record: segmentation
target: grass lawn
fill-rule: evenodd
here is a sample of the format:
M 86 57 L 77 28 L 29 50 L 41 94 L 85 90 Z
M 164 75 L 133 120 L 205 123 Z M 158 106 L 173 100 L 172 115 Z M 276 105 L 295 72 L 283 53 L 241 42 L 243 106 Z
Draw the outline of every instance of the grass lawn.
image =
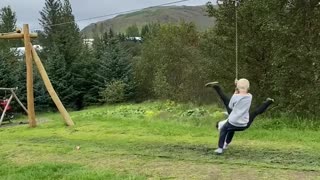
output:
M 218 134 L 215 128 L 215 122 L 224 118 L 218 108 L 211 106 L 200 107 L 186 104 L 176 104 L 172 102 L 150 102 L 141 104 L 109 106 L 88 109 L 83 111 L 70 113 L 77 126 L 70 128 L 64 126 L 59 114 L 44 114 L 38 117 L 48 119 L 48 122 L 39 124 L 37 128 L 31 129 L 26 126 L 4 127 L 0 128 L 0 179 L 115 179 L 271 179 L 320 179 L 320 142 L 319 123 L 315 121 L 302 121 L 295 119 L 272 119 L 258 118 L 251 128 L 244 132 L 236 133 L 234 141 L 222 156 L 216 156 L 213 152 L 216 147 Z M 80 146 L 79 151 L 74 147 Z

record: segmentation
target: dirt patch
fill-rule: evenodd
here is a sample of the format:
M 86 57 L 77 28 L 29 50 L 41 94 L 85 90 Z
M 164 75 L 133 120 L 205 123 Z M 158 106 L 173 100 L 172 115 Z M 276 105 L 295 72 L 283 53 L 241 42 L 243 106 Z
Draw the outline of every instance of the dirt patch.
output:
M 1 124 L 0 128 L 5 128 L 19 126 L 24 126 L 28 125 L 28 119 L 22 119 L 20 120 L 6 121 Z M 40 118 L 36 120 L 37 122 L 37 124 L 41 124 L 49 122 L 49 119 L 45 118 Z
M 316 179 L 320 177 L 320 172 L 314 171 L 305 171 L 289 170 L 270 168 L 253 167 L 244 165 L 233 165 L 227 164 L 207 163 L 184 161 L 179 161 L 159 158 L 153 159 L 145 158 L 137 156 L 124 155 L 118 156 L 117 155 L 111 156 L 107 154 L 102 154 L 90 155 L 86 154 L 82 155 L 80 151 L 76 151 L 72 154 L 60 155 L 49 154 L 44 155 L 28 154 L 23 153 L 9 159 L 16 164 L 25 165 L 42 162 L 69 163 L 77 163 L 92 169 L 103 170 L 109 169 L 115 171 L 142 175 L 148 177 L 148 179 L 202 179 L 206 180 L 217 179 L 235 179 L 239 180 L 272 179 Z

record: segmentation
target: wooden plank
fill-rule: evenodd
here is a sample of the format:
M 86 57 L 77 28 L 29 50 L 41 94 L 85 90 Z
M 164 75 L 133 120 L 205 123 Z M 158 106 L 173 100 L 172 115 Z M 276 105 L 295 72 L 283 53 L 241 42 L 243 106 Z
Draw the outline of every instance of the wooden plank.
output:
M 31 43 L 30 42 L 30 47 L 32 47 L 32 52 L 33 58 L 41 76 L 44 82 L 46 88 L 55 104 L 63 118 L 66 124 L 66 125 L 71 126 L 75 125 L 74 124 L 69 114 L 63 105 L 57 94 L 54 89 L 52 85 L 44 67 L 35 49 L 33 48 Z
M 28 110 L 26 108 L 19 99 L 13 90 L 11 90 L 11 92 L 14 97 L 17 101 L 27 114 L 28 114 Z
M 23 26 L 24 40 L 25 50 L 26 64 L 27 76 L 26 74 L 27 82 L 27 100 L 28 114 L 29 126 L 32 127 L 36 127 L 35 112 L 34 105 L 34 101 L 33 82 L 33 73 L 31 47 L 32 49 L 29 33 L 29 28 L 28 24 L 24 24 Z
M 0 121 L 0 127 L 5 116 L 6 111 L 13 97 L 13 95 L 11 95 L 8 101 L 8 102 L 5 107 L 1 116 Z
M 0 33 L 0 39 L 23 39 L 24 37 L 24 33 Z M 37 38 L 38 36 L 38 34 L 36 33 L 31 33 L 29 34 L 30 38 Z

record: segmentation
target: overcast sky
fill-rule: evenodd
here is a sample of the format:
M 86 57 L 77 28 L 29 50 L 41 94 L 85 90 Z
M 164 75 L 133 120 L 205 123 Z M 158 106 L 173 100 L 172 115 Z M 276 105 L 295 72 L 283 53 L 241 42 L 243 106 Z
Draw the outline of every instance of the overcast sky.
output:
M 143 8 L 157 5 L 176 1 L 178 0 L 70 0 L 73 9 L 73 13 L 77 20 L 89 18 L 98 16 L 120 12 L 130 10 Z M 45 0 L 0 0 L 0 7 L 6 6 L 10 5 L 16 13 L 18 22 L 17 23 L 19 27 L 22 27 L 22 24 L 27 23 L 30 25 L 30 29 L 41 29 L 38 21 L 39 17 L 39 11 L 41 11 L 44 5 Z M 176 4 L 177 5 L 188 5 L 192 6 L 199 5 L 203 5 L 210 0 L 189 0 L 189 1 Z M 106 19 L 110 18 L 112 17 L 105 17 L 103 18 L 86 21 L 77 22 L 80 28 L 82 28 L 89 24 Z

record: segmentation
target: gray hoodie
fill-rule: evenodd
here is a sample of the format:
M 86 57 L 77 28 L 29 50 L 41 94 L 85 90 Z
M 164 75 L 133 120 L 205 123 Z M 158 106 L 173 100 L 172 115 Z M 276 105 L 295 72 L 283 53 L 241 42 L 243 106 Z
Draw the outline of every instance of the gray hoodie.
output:
M 228 118 L 228 122 L 233 125 L 239 127 L 246 127 L 249 121 L 249 111 L 251 104 L 252 100 L 252 96 L 251 94 L 243 95 L 238 94 L 234 94 L 231 99 L 229 103 L 229 108 L 233 109 Z

